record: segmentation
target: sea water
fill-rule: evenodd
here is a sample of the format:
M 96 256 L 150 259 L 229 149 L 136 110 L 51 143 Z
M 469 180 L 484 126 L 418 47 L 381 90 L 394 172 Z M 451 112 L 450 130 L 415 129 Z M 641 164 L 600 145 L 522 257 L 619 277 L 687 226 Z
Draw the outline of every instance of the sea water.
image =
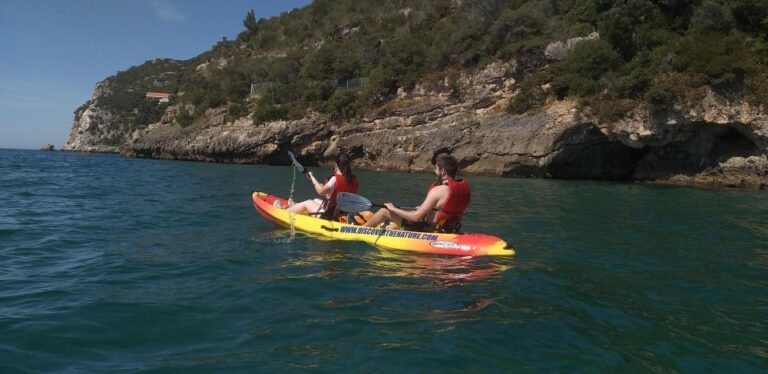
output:
M 289 166 L 231 165 L 122 158 L 114 155 L 0 150 L 0 372 L 111 372 L 115 370 L 173 372 L 251 371 L 452 372 L 630 371 L 737 372 L 766 371 L 768 363 L 768 192 L 702 189 L 635 183 L 470 177 L 473 195 L 463 229 L 501 236 L 516 247 L 516 257 L 484 258 L 432 256 L 385 250 L 362 243 L 322 240 L 272 226 L 251 206 L 251 190 L 288 197 L 294 172 Z M 419 204 L 433 175 L 358 171 L 362 185 L 360 193 L 377 203 Z M 294 199 L 314 198 L 310 184 L 298 176 Z

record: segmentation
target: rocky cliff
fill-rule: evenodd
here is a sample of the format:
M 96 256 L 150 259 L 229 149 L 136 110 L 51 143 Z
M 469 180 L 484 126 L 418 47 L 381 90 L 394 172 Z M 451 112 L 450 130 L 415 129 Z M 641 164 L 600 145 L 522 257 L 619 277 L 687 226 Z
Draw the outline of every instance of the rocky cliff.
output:
M 178 74 L 184 67 L 179 61 L 168 59 L 155 59 L 112 76 L 98 83 L 90 100 L 75 111 L 73 124 L 68 140 L 61 150 L 68 151 L 99 152 L 117 153 L 134 132 L 144 129 L 151 123 L 159 120 L 167 107 L 167 104 L 145 99 L 146 91 L 172 91 L 176 88 Z
M 114 138 L 122 138 L 123 134 L 119 133 L 119 127 L 113 126 L 112 121 L 113 115 L 107 110 L 100 108 L 97 103 L 99 98 L 105 95 L 108 89 L 106 82 L 100 82 L 96 87 L 91 99 L 75 112 L 74 117 L 74 122 L 68 140 L 61 150 L 68 151 L 97 152 L 110 152 L 115 153 L 119 151 L 120 144 L 113 141 Z
M 630 2 L 477 0 L 472 2 L 435 0 L 403 1 L 343 0 L 315 0 L 310 5 L 258 22 L 250 12 L 242 24 L 246 27 L 234 40 L 223 39 L 207 51 L 186 61 L 154 60 L 99 82 L 92 98 L 75 113 L 75 121 L 65 150 L 121 152 L 129 156 L 224 162 L 287 164 L 286 149 L 301 155 L 307 164 L 323 163 L 341 149 L 352 153 L 357 168 L 421 171 L 432 169 L 428 162 L 436 151 L 450 151 L 460 159 L 465 172 L 513 177 L 591 178 L 759 188 L 768 187 L 768 67 L 768 35 L 764 26 L 768 5 L 758 2 L 662 2 L 643 0 Z M 171 94 L 170 103 L 160 103 L 144 97 L 147 91 Z
M 656 181 L 672 183 L 755 188 L 768 188 L 768 116 L 764 108 L 751 106 L 746 100 L 730 101 L 710 91 L 702 100 L 678 105 L 671 110 L 653 115 L 639 108 L 618 120 L 603 124 L 586 108 L 573 100 L 552 100 L 537 114 L 511 115 L 505 109 L 510 98 L 517 93 L 516 64 L 494 63 L 479 71 L 468 71 L 453 79 L 418 85 L 411 91 L 400 91 L 397 98 L 363 119 L 338 124 L 311 112 L 302 120 L 270 122 L 256 127 L 248 117 L 227 123 L 220 113 L 208 113 L 210 119 L 182 129 L 169 118 L 134 134 L 122 148 L 122 154 L 129 156 L 222 162 L 286 164 L 285 150 L 293 150 L 309 164 L 322 163 L 340 149 L 352 153 L 357 168 L 409 171 L 431 171 L 430 159 L 434 152 L 445 150 L 452 152 L 460 161 L 465 173 L 484 174 L 511 177 L 537 177 Z

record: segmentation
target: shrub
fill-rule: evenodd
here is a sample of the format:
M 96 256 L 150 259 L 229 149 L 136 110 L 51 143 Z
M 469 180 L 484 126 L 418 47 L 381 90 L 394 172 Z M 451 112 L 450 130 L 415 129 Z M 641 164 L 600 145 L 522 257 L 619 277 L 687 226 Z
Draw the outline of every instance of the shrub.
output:
M 602 97 L 596 100 L 596 109 L 598 120 L 602 123 L 609 123 L 614 122 L 620 119 L 629 112 L 638 106 L 639 103 L 633 100 L 625 99 L 615 99 L 607 97 Z
M 598 80 L 607 72 L 617 68 L 621 63 L 620 57 L 607 42 L 600 40 L 588 40 L 580 43 L 566 54 L 565 58 L 553 67 L 555 78 L 552 84 L 556 95 L 560 98 L 570 95 L 584 96 L 596 93 L 600 87 Z
M 628 0 L 616 2 L 608 11 L 598 16 L 598 27 L 601 37 L 612 45 L 626 60 L 630 59 L 640 50 L 651 48 L 665 41 L 658 38 L 657 31 L 669 27 L 663 18 L 660 9 L 648 0 Z
M 194 117 L 184 108 L 180 108 L 177 112 L 175 119 L 175 121 L 182 127 L 186 127 L 193 123 Z
M 213 90 L 208 92 L 205 99 L 204 108 L 213 108 L 221 106 L 227 103 L 227 100 L 225 96 L 221 91 L 217 90 Z
M 368 84 L 364 93 L 364 96 L 369 103 L 376 104 L 385 100 L 395 93 L 397 86 L 396 72 L 391 67 L 385 66 L 378 66 L 370 72 Z
M 754 75 L 761 71 L 765 71 L 764 62 L 766 58 L 765 44 L 737 32 L 725 34 L 710 32 L 692 34 L 680 40 L 676 47 L 672 64 L 674 69 L 679 72 L 687 72 L 691 74 L 698 74 L 708 77 L 708 84 L 724 87 L 741 84 L 748 75 Z
M 768 110 L 768 72 L 764 72 L 751 77 L 750 77 L 747 84 L 747 91 L 750 98 L 754 103 L 756 105 L 762 105 L 766 107 L 765 109 Z
M 694 102 L 703 99 L 704 92 L 701 88 L 705 88 L 706 78 L 695 74 L 671 72 L 658 76 L 652 83 L 645 95 L 645 99 L 651 111 L 655 112 L 667 109 L 673 104 L 677 102 L 688 101 Z
M 322 107 L 322 111 L 334 117 L 346 120 L 353 118 L 357 112 L 357 96 L 355 92 L 340 88 L 338 88 L 328 101 Z
M 303 92 L 302 98 L 304 102 L 309 102 L 326 101 L 333 94 L 336 87 L 336 81 L 306 81 L 302 88 Z
M 518 94 L 513 97 L 507 108 L 508 111 L 515 114 L 522 114 L 530 111 L 544 104 L 548 95 L 542 87 L 552 78 L 546 70 L 533 75 L 522 82 Z
M 253 116 L 254 124 L 258 125 L 267 122 L 285 119 L 288 113 L 288 110 L 280 105 L 274 103 L 269 100 L 260 100 L 257 105 L 254 111 Z
M 229 121 L 233 121 L 243 116 L 246 112 L 246 107 L 243 102 L 229 102 L 227 108 L 227 117 Z

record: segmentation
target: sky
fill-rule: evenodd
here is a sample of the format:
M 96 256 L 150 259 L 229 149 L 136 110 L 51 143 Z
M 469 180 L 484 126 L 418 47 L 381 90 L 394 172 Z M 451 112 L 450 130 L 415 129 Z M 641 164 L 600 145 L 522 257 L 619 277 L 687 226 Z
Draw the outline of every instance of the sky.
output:
M 309 4 L 310 0 L 80 0 L 0 0 L 0 148 L 38 149 L 45 144 L 53 144 L 58 150 L 66 142 L 73 122 L 73 112 L 90 98 L 96 83 L 116 73 L 155 58 L 189 59 L 208 50 L 224 37 L 231 40 L 244 30 L 242 22 L 247 12 L 253 8 L 257 18 L 266 18 Z

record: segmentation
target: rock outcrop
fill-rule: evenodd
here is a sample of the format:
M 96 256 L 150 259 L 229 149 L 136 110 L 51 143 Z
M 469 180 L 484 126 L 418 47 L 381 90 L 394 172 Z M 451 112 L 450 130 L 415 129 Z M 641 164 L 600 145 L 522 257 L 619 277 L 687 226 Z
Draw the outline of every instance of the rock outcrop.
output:
M 98 99 L 108 93 L 110 89 L 108 81 L 106 80 L 98 83 L 91 99 L 83 106 L 76 111 L 74 115 L 74 122 L 68 140 L 61 150 L 68 151 L 95 152 L 116 153 L 119 151 L 120 145 L 112 140 L 116 138 L 120 139 L 123 135 L 121 129 L 112 122 L 114 116 L 107 110 L 101 108 L 98 104 Z
M 42 149 L 40 150 L 47 151 L 53 151 L 55 149 L 53 144 L 46 144 L 40 148 Z
M 657 181 L 672 183 L 768 189 L 768 116 L 764 108 L 752 106 L 746 100 L 730 101 L 710 91 L 702 101 L 679 106 L 659 115 L 638 109 L 618 121 L 603 124 L 573 100 L 553 101 L 535 114 L 512 115 L 505 110 L 510 98 L 516 94 L 516 64 L 494 63 L 479 71 L 420 85 L 408 92 L 400 91 L 397 98 L 363 119 L 340 124 L 313 113 L 298 121 L 279 121 L 256 126 L 247 117 L 229 124 L 214 113 L 209 116 L 217 119 L 183 128 L 171 123 L 158 123 L 135 133 L 122 148 L 122 154 L 130 156 L 222 162 L 287 164 L 286 149 L 299 154 L 308 165 L 322 163 L 340 149 L 351 152 L 358 168 L 410 171 L 430 171 L 430 157 L 437 151 L 448 150 L 459 159 L 465 172 L 511 177 L 538 177 Z
M 162 116 L 166 104 L 155 100 L 147 99 L 145 95 L 149 91 L 161 91 L 174 92 L 179 75 L 185 67 L 181 62 L 170 59 L 155 59 L 110 77 L 98 83 L 90 100 L 75 111 L 73 124 L 68 140 L 61 150 L 68 151 L 95 152 L 118 152 L 121 146 L 136 132 L 142 130 Z
M 565 56 L 568 51 L 580 43 L 586 40 L 592 40 L 600 38 L 597 32 L 593 32 L 587 36 L 583 37 L 577 37 L 571 38 L 565 41 L 558 41 L 548 44 L 544 51 L 545 57 L 551 60 L 562 60 Z

